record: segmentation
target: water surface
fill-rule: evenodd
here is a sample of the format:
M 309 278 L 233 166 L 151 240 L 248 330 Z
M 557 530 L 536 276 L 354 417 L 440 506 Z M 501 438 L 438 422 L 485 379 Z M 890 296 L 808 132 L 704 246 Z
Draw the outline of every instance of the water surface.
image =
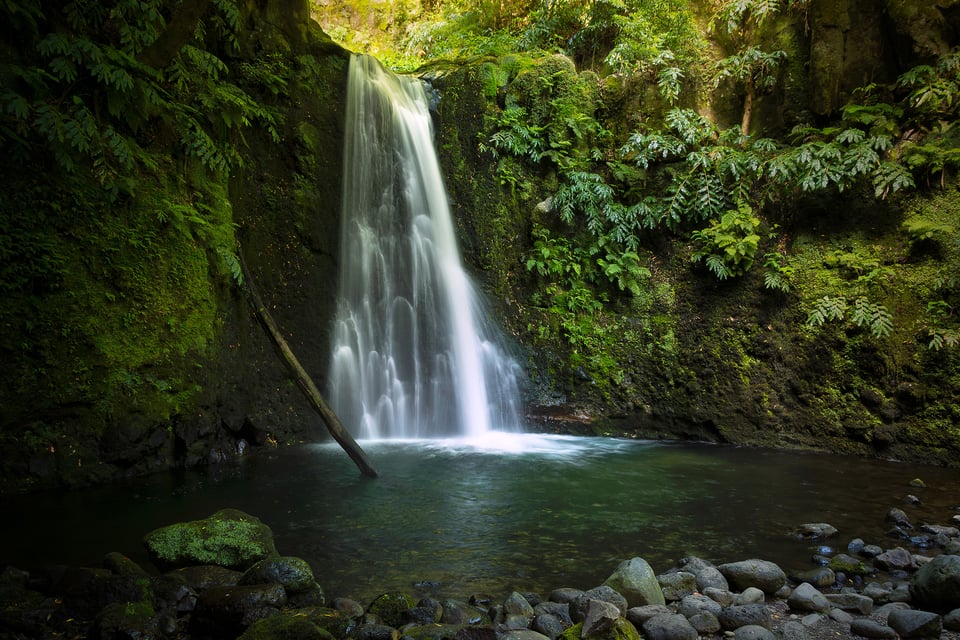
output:
M 107 551 L 120 551 L 145 562 L 140 538 L 151 529 L 174 522 L 199 518 L 225 507 L 241 508 L 272 526 L 279 552 L 308 559 L 329 597 L 348 596 L 365 602 L 385 590 L 402 589 L 416 593 L 411 584 L 427 582 L 433 595 L 462 597 L 481 592 L 502 594 L 514 589 L 546 592 L 561 585 L 588 589 L 601 583 L 622 560 L 641 555 L 660 573 L 690 553 L 717 563 L 756 557 L 774 560 L 787 570 L 811 567 L 812 544 L 791 536 L 791 528 L 806 522 L 828 522 L 841 531 L 829 544 L 842 548 L 854 536 L 887 548 L 901 543 L 887 536 L 884 515 L 893 505 L 904 509 L 913 520 L 947 524 L 960 503 L 960 471 L 836 456 L 707 445 L 494 433 L 481 440 L 361 442 L 383 477 L 366 479 L 336 445 L 310 445 L 264 453 L 202 472 L 163 474 L 121 485 L 58 494 L 48 493 L 2 498 L 5 517 L 0 560 L 30 567 L 46 561 L 96 565 Z M 904 502 L 911 493 L 923 501 L 915 507 Z M 928 487 L 912 488 L 910 480 L 920 477 Z

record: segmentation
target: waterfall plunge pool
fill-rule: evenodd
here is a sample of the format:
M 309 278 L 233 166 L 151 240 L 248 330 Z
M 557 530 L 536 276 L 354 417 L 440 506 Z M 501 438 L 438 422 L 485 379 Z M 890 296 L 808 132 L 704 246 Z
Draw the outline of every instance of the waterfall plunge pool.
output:
M 476 593 L 504 595 L 512 590 L 546 592 L 561 585 L 586 589 L 600 584 L 624 558 L 643 556 L 659 574 L 686 554 L 718 563 L 757 557 L 775 561 L 788 571 L 809 568 L 817 546 L 826 544 L 841 552 L 854 536 L 885 548 L 911 545 L 888 537 L 884 516 L 891 507 L 903 508 L 914 522 L 948 524 L 960 505 L 960 471 L 823 454 L 706 445 L 559 436 L 492 433 L 479 440 L 361 441 L 383 476 L 367 480 L 334 443 L 267 451 L 202 471 L 161 474 L 121 484 L 62 493 L 46 492 L 0 498 L 6 522 L 3 529 L 0 561 L 29 569 L 49 562 L 97 566 L 106 552 L 119 551 L 146 563 L 140 538 L 155 527 L 205 517 L 222 508 L 236 507 L 260 518 L 273 529 L 279 552 L 307 559 L 329 597 L 350 597 L 365 603 L 383 591 L 398 590 L 460 599 Z M 810 543 L 790 534 L 795 525 L 825 521 L 840 529 L 837 537 Z M 926 482 L 925 489 L 909 485 L 914 477 Z M 908 494 L 920 498 L 920 505 L 907 504 Z

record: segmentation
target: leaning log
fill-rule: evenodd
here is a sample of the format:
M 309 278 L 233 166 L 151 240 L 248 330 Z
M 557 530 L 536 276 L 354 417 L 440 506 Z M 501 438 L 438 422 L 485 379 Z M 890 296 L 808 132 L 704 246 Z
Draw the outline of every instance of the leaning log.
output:
M 243 274 L 242 287 L 257 319 L 266 332 L 287 367 L 293 375 L 298 385 L 312 406 L 321 417 L 329 433 L 351 458 L 365 476 L 376 478 L 379 474 L 370 461 L 365 453 L 350 434 L 343 426 L 336 414 L 328 405 L 309 375 L 301 365 L 284 338 L 275 322 L 270 315 L 257 292 L 241 252 L 238 251 Z

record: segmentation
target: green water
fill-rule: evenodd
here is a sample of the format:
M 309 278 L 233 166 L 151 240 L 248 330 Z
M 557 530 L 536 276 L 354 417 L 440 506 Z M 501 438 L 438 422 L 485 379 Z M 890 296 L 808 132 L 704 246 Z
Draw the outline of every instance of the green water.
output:
M 825 543 L 841 550 L 855 536 L 886 548 L 905 544 L 887 536 L 884 516 L 891 506 L 903 508 L 915 522 L 949 523 L 960 504 L 960 471 L 825 455 L 714 446 L 512 434 L 479 443 L 428 441 L 362 443 L 383 477 L 375 480 L 364 478 L 336 445 L 312 445 L 262 454 L 201 473 L 166 474 L 124 485 L 67 493 L 4 498 L 3 561 L 30 567 L 44 561 L 96 564 L 107 551 L 120 551 L 145 562 L 140 540 L 153 527 L 206 516 L 223 507 L 239 508 L 259 517 L 273 528 L 280 553 L 308 559 L 329 597 L 346 596 L 365 602 L 383 591 L 396 589 L 445 597 L 466 597 L 475 593 L 504 594 L 514 589 L 546 592 L 561 585 L 588 589 L 601 583 L 622 560 L 641 555 L 660 573 L 691 553 L 716 563 L 757 557 L 777 561 L 785 570 L 809 568 L 814 545 L 790 535 L 792 527 L 806 522 L 829 522 L 841 532 Z M 928 487 L 912 488 L 909 481 L 919 476 Z M 905 503 L 909 493 L 921 498 L 920 506 Z

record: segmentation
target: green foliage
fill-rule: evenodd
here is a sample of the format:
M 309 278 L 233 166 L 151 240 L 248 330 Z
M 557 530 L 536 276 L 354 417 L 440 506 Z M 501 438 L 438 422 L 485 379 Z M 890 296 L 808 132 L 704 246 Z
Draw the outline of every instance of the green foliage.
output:
M 778 252 L 774 253 L 765 253 L 764 270 L 764 286 L 766 289 L 778 291 L 782 293 L 789 293 L 790 289 L 789 281 L 794 272 L 794 268 L 787 263 L 787 260 L 783 253 Z
M 152 555 L 166 562 L 181 562 L 185 560 L 195 564 L 205 564 L 229 567 L 246 566 L 263 557 L 267 551 L 260 541 L 261 532 L 259 526 L 255 523 L 242 520 L 212 518 L 204 520 L 174 524 L 152 532 L 145 541 Z
M 876 338 L 880 338 L 889 335 L 893 330 L 892 316 L 882 304 L 872 302 L 864 297 L 855 298 L 851 305 L 845 298 L 825 296 L 821 298 L 809 313 L 807 320 L 807 326 L 812 328 L 830 321 L 842 321 L 851 308 L 850 320 L 857 326 L 866 326 Z
M 694 232 L 690 238 L 699 245 L 692 257 L 693 262 L 704 261 L 710 271 L 721 280 L 745 274 L 751 268 L 760 240 L 759 229 L 761 221 L 747 204 L 742 202 L 737 209 L 725 212 L 718 221 L 713 221 L 712 226 Z

